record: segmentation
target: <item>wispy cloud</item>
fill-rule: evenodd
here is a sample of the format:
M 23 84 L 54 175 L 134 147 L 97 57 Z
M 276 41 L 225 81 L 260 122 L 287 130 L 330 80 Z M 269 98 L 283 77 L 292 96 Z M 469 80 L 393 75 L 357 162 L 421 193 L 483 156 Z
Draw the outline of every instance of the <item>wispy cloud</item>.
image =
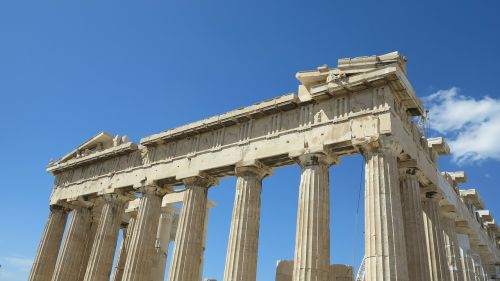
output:
M 452 150 L 454 162 L 461 164 L 490 159 L 500 160 L 500 146 L 498 145 L 500 138 L 500 99 L 496 99 L 486 96 L 478 99 L 467 96 L 461 94 L 458 88 L 454 87 L 447 90 L 442 90 L 424 98 L 424 102 L 426 103 L 429 110 L 429 119 L 431 129 L 445 135 Z
M 18 281 L 22 281 L 27 280 L 28 276 L 32 263 L 32 259 L 9 256 L 2 256 L 0 259 L 0 280 Z

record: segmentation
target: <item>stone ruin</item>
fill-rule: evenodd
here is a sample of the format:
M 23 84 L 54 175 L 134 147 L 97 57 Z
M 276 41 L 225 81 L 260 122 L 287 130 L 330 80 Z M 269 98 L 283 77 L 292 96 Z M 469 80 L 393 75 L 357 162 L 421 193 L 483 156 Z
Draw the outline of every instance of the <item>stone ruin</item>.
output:
M 276 281 L 346 281 L 355 279 L 352 266 L 330 265 L 329 169 L 339 165 L 342 157 L 362 153 L 365 163 L 365 257 L 355 280 L 441 281 L 500 280 L 500 229 L 475 189 L 459 189 L 467 180 L 464 172 L 439 172 L 437 157 L 451 153 L 443 138 L 427 138 L 413 120 L 425 117 L 425 110 L 407 78 L 406 58 L 395 52 L 380 56 L 340 59 L 336 68 L 322 66 L 313 70 L 298 72 L 296 76 L 300 83 L 297 94 L 288 94 L 143 138 L 136 144 L 123 137 L 100 133 L 60 159 L 49 163 L 48 170 L 56 177 L 50 200 L 50 213 L 30 275 L 29 281 L 157 281 L 164 280 L 169 243 L 175 243 L 168 275 L 168 281 L 202 281 L 206 238 L 208 211 L 215 203 L 208 201 L 209 190 L 223 177 L 238 177 L 224 272 L 224 281 L 256 281 L 262 178 L 271 175 L 274 168 L 287 165 L 300 165 L 301 174 L 294 260 L 278 262 Z M 116 246 L 120 248 L 118 260 L 113 264 Z M 120 230 L 123 238 L 117 246 Z

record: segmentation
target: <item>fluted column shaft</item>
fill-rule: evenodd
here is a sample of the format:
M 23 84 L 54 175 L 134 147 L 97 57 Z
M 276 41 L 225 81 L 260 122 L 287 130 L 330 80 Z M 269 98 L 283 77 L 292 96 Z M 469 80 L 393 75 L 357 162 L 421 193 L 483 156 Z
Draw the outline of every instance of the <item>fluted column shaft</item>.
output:
M 203 232 L 202 245 L 202 252 L 201 256 L 199 272 L 197 280 L 202 280 L 204 268 L 204 261 L 205 259 L 204 254 L 206 249 L 206 245 L 208 233 L 208 225 L 210 209 L 210 204 L 208 201 L 207 205 L 207 209 L 205 217 L 204 228 Z
M 108 194 L 103 197 L 105 202 L 102 209 L 96 233 L 84 279 L 84 281 L 109 281 L 110 276 L 120 227 L 124 211 L 126 201 L 117 194 Z
M 440 220 L 439 207 L 439 200 L 428 194 L 426 198 L 422 201 L 423 211 L 424 209 L 423 216 L 425 229 L 426 241 L 428 252 L 428 263 L 430 267 L 431 279 L 433 281 L 449 281 L 450 278 L 447 264 L 446 251 L 443 236 L 443 231 Z
M 456 235 L 457 239 L 457 243 L 459 250 L 459 255 L 462 273 L 462 280 L 460 281 L 467 281 L 472 280 L 471 278 L 469 266 L 468 255 L 468 250 L 470 246 L 469 244 L 468 235 L 466 234 L 457 233 Z
M 426 248 L 424 224 L 422 214 L 422 209 L 419 183 L 416 176 L 410 173 L 405 173 L 410 171 L 405 171 L 400 177 L 401 199 L 404 225 L 408 267 L 408 275 L 410 281 L 425 281 L 429 280 L 430 275 L 427 258 L 427 252 Z
M 463 278 L 463 273 L 462 266 L 460 258 L 460 249 L 458 243 L 455 223 L 455 219 L 451 217 L 445 216 L 442 221 L 443 223 L 443 231 L 449 269 L 450 275 L 450 280 L 455 281 L 462 281 L 464 277 Z
M 114 281 L 121 281 L 123 276 L 124 269 L 126 261 L 128 250 L 130 243 L 136 217 L 136 213 L 130 216 L 128 224 L 122 229 L 122 239 L 120 245 L 120 250 L 119 255 L 117 259 L 111 280 Z
M 255 281 L 256 279 L 258 248 L 260 217 L 262 183 L 262 178 L 267 174 L 265 170 L 254 167 L 236 167 L 237 184 L 232 215 L 232 217 L 226 259 L 224 278 L 225 281 Z
M 367 281 L 408 281 L 408 267 L 406 255 L 406 248 L 404 226 L 400 196 L 399 179 L 397 163 L 397 159 L 394 151 L 387 148 L 378 148 L 368 148 L 364 150 L 365 164 L 365 260 L 366 270 L 365 277 Z
M 151 274 L 151 268 L 154 255 L 154 247 L 157 228 L 160 215 L 162 198 L 155 186 L 148 186 L 144 188 L 143 195 L 140 201 L 139 208 L 129 247 L 123 275 L 123 281 L 149 281 Z
M 66 236 L 58 257 L 52 280 L 53 281 L 61 281 L 78 280 L 79 270 L 84 258 L 81 253 L 85 251 L 85 246 L 91 225 L 91 212 L 89 209 L 82 207 L 77 207 L 72 211 L 71 218 Z
M 171 233 L 173 220 L 174 220 L 175 210 L 175 206 L 169 206 L 164 210 L 162 210 L 160 217 L 157 233 L 155 245 L 155 254 L 152 271 L 152 281 L 163 281 L 165 276 L 166 263 L 167 259 Z
M 329 177 L 328 168 L 331 163 L 324 154 L 306 154 L 297 158 L 297 161 L 302 168 L 299 194 L 295 248 L 295 253 L 293 273 L 293 281 L 323 281 L 328 280 L 330 263 L 330 198 Z
M 474 280 L 473 273 L 474 275 L 474 271 L 471 262 L 471 260 L 466 250 L 462 249 L 461 250 L 461 260 L 463 271 L 464 281 L 470 281 Z
M 74 281 L 83 281 L 86 271 L 93 245 L 95 236 L 99 222 L 101 207 L 93 207 L 91 214 L 91 222 L 90 229 L 87 235 L 83 252 L 81 253 L 82 257 L 82 261 L 80 267 L 78 271 L 78 278 Z
M 207 206 L 208 187 L 214 183 L 207 179 L 199 177 L 192 177 L 184 180 L 185 187 L 183 203 L 178 225 L 168 280 L 171 281 L 194 281 L 198 278 L 200 269 L 203 251 L 203 236 Z
M 83 252 L 81 253 L 82 257 L 82 261 L 80 267 L 78 271 L 78 278 L 74 281 L 83 281 L 86 271 L 93 245 L 99 222 L 101 209 L 103 209 L 99 206 L 93 206 L 91 214 L 91 222 L 90 229 L 87 235 Z M 97 201 L 96 204 L 100 204 L 100 201 Z
M 68 214 L 67 210 L 59 206 L 54 205 L 50 207 L 50 211 L 48 219 L 34 260 L 28 280 L 29 281 L 50 281 L 54 271 L 59 250 L 61 245 Z
M 477 248 L 478 247 L 473 247 L 473 249 L 471 253 L 472 262 L 474 266 L 475 276 L 476 280 L 479 281 L 486 281 L 487 279 L 487 275 L 486 277 L 484 269 L 483 267 L 481 258 L 480 254 L 477 253 L 479 252 Z

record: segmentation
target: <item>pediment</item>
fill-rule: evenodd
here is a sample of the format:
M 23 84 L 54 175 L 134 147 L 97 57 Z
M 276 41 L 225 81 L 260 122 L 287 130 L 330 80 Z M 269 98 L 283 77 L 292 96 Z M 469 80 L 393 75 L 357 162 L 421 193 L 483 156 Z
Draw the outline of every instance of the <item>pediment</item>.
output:
M 84 156 L 89 155 L 95 152 L 100 151 L 113 146 L 113 136 L 112 136 L 106 132 L 101 132 L 79 146 L 74 150 L 67 154 L 57 161 L 58 163 L 62 163 L 67 161 L 71 159 L 78 158 Z
M 82 162 L 87 162 L 95 158 L 101 157 L 107 154 L 111 154 L 130 149 L 135 149 L 136 145 L 131 142 L 129 142 L 127 136 L 113 136 L 106 132 L 100 132 L 100 133 L 91 138 L 66 155 L 55 161 L 50 162 L 47 170 L 51 171 L 63 166 L 73 165 Z

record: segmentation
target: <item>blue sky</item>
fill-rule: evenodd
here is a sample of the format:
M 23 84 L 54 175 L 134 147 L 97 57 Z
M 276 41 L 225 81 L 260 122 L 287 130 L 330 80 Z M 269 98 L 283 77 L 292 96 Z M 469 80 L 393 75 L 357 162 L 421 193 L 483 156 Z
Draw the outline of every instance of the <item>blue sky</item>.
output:
M 447 135 L 457 153 L 440 161 L 442 170 L 466 170 L 470 181 L 463 187 L 476 187 L 493 213 L 500 217 L 499 191 L 500 146 L 496 145 L 500 136 L 500 94 L 498 88 L 500 37 L 499 2 L 494 0 L 474 1 L 179 1 L 5 1 L 0 2 L 0 145 L 3 149 L 0 171 L 3 194 L 0 198 L 0 217 L 2 224 L 0 235 L 0 280 L 12 281 L 25 280 L 46 220 L 53 178 L 44 171 L 48 161 L 60 157 L 100 131 L 129 136 L 133 140 L 170 128 L 296 90 L 295 72 L 326 64 L 335 67 L 337 58 L 388 53 L 397 49 L 409 58 L 408 75 L 419 96 L 425 100 L 431 110 L 431 135 Z M 264 180 L 258 272 L 258 280 L 273 280 L 276 260 L 293 258 L 299 174 L 297 166 L 275 170 L 275 175 Z M 332 262 L 358 265 L 363 255 L 363 200 L 357 215 L 362 159 L 358 156 L 343 159 L 339 165 L 331 169 L 332 203 L 331 252 Z M 235 179 L 226 179 L 210 190 L 209 197 L 219 204 L 211 213 L 204 277 L 222 279 L 235 183 Z

